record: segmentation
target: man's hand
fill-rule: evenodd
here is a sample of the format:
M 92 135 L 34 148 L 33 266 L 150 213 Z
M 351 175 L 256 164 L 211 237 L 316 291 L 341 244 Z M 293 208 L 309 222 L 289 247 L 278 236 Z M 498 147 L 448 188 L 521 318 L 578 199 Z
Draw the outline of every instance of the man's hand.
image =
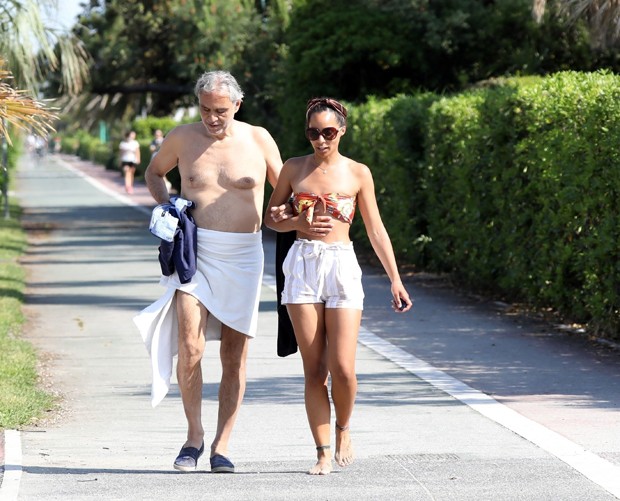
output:
M 289 219 L 293 217 L 293 212 L 291 206 L 288 204 L 283 204 L 276 207 L 271 207 L 271 216 L 274 222 L 278 223 L 284 220 Z

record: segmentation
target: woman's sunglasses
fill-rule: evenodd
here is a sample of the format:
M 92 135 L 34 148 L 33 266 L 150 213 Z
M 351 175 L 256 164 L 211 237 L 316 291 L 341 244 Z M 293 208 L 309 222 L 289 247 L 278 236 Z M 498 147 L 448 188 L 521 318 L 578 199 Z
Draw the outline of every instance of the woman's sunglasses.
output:
M 332 127 L 326 127 L 321 130 L 317 128 L 307 128 L 305 132 L 306 137 L 311 141 L 315 141 L 319 139 L 320 136 L 323 136 L 325 140 L 332 140 L 336 138 L 340 129 Z

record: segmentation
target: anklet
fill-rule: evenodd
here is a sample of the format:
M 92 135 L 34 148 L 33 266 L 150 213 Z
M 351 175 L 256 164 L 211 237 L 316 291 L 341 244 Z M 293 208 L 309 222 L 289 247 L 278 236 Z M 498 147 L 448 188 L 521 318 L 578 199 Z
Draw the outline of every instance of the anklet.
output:
M 349 425 L 342 427 L 344 426 L 340 426 L 336 421 L 335 423 L 335 427 L 340 431 L 345 431 L 349 429 Z
M 317 446 L 316 449 L 318 451 L 322 451 L 330 449 L 330 445 L 323 445 L 321 446 Z

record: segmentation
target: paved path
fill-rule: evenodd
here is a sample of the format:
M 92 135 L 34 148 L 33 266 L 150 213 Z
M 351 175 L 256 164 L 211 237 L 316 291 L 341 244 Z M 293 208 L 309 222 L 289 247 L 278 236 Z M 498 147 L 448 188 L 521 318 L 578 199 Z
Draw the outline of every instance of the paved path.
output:
M 358 354 L 359 393 L 351 426 L 358 459 L 354 465 L 319 478 L 304 474 L 315 456 L 303 406 L 303 380 L 299 356 L 277 358 L 272 234 L 266 233 L 267 274 L 261 297 L 259 335 L 250 346 L 247 392 L 231 442 L 230 455 L 237 467 L 237 475 L 208 474 L 208 461 L 201 460 L 197 474 L 178 474 L 170 466 L 184 439 L 185 425 L 177 385 L 158 408 L 150 408 L 150 361 L 130 317 L 159 296 L 156 240 L 147 231 L 150 198 L 142 185 L 131 198 L 123 194 L 120 176 L 64 155 L 21 165 L 18 189 L 31 244 L 24 260 L 28 273 L 26 309 L 31 318 L 26 335 L 41 351 L 55 391 L 61 395 L 61 411 L 49 422 L 7 434 L 6 465 L 0 499 L 39 500 L 217 499 L 222 500 L 603 500 L 620 498 L 620 361 L 617 353 L 502 312 L 494 305 L 464 297 L 428 278 L 409 278 L 407 286 L 417 302 L 410 315 L 396 316 L 389 309 L 387 280 L 374 269 L 365 267 L 366 306 Z M 208 345 L 205 360 L 204 420 L 208 437 L 213 435 L 219 374 L 216 342 Z

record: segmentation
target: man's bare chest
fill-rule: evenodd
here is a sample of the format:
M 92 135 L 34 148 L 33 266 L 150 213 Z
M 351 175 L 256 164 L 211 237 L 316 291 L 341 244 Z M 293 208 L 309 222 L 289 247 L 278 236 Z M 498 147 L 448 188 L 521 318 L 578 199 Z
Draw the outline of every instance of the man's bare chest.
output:
M 188 188 L 197 188 L 215 186 L 225 189 L 252 189 L 264 183 L 266 169 L 264 158 L 251 147 L 232 147 L 226 148 L 191 148 L 179 157 L 179 169 L 183 183 Z

